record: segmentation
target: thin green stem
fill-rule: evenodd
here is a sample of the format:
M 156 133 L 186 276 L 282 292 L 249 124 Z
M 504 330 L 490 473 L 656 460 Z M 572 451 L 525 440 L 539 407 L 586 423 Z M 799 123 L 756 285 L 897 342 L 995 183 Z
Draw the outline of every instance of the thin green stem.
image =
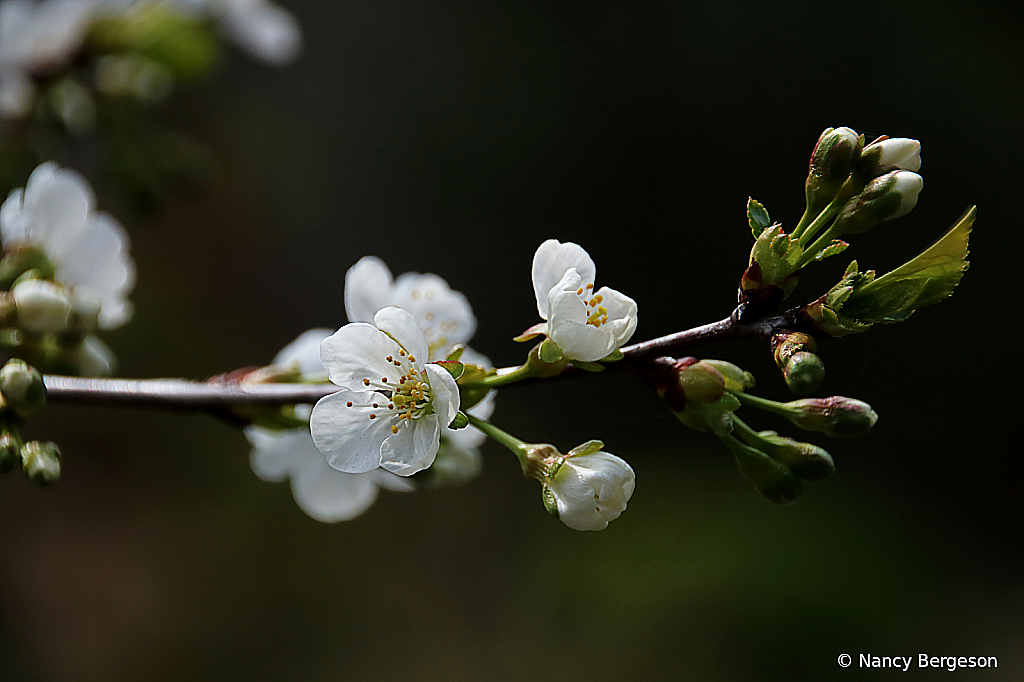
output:
M 518 367 L 499 369 L 496 374 L 475 379 L 459 384 L 466 388 L 497 388 L 509 385 L 525 379 L 534 378 L 536 374 L 533 367 L 528 362 Z
M 806 206 L 804 212 L 796 226 L 792 231 L 792 237 L 796 239 L 811 222 L 815 216 L 811 214 L 809 206 Z
M 805 249 L 803 254 L 797 265 L 798 269 L 802 268 L 814 260 L 814 255 L 830 243 L 834 239 L 839 235 L 834 234 L 832 227 L 825 231 L 815 242 Z
M 524 466 L 527 452 L 529 448 L 528 444 L 486 421 L 469 413 L 465 413 L 471 425 L 479 430 L 489 437 L 513 452 Z
M 757 396 L 741 392 L 735 392 L 729 391 L 742 402 L 749 404 L 769 412 L 783 416 L 789 416 L 790 410 L 785 404 L 781 403 Z
M 759 433 L 733 414 L 732 420 L 735 431 L 739 433 L 741 438 L 750 445 L 756 447 L 756 444 L 761 444 L 765 443 L 764 439 L 759 434 Z
M 816 233 L 830 220 L 832 219 L 839 210 L 845 203 L 845 198 L 842 202 L 838 196 L 811 222 L 804 229 L 799 231 L 795 229 L 791 237 L 798 240 L 802 245 L 813 238 Z

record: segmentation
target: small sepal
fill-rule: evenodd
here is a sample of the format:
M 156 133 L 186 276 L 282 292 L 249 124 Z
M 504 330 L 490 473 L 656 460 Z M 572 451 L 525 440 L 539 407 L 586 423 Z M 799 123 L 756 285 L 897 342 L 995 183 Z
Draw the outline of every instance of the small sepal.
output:
M 547 333 L 547 322 L 542 322 L 532 326 L 513 339 L 516 342 L 528 342 L 540 336 L 545 336 Z
M 434 363 L 449 372 L 452 377 L 457 380 L 461 377 L 466 367 L 460 362 L 449 360 L 442 360 Z
M 468 418 L 461 410 L 447 427 L 453 430 L 458 430 L 467 427 L 470 423 Z

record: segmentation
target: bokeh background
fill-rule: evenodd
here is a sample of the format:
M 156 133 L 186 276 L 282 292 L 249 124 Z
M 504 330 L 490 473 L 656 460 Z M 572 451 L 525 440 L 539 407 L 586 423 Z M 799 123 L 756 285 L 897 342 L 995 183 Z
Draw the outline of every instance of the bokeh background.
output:
M 361 255 L 376 254 L 396 272 L 435 271 L 468 296 L 480 323 L 473 345 L 500 365 L 517 363 L 526 349 L 509 340 L 536 320 L 529 270 L 533 249 L 549 236 L 584 244 L 598 264 L 598 281 L 631 294 L 641 304 L 637 341 L 717 319 L 729 313 L 750 243 L 743 207 L 751 194 L 788 226 L 800 216 L 806 159 L 821 129 L 832 125 L 923 140 L 925 190 L 913 214 L 858 238 L 848 254 L 880 272 L 900 264 L 940 235 L 973 202 L 979 206 L 969 271 L 954 297 L 902 324 L 820 344 L 829 375 L 821 390 L 869 401 L 882 417 L 869 439 L 839 441 L 810 437 L 833 452 L 839 470 L 786 508 L 760 498 L 716 440 L 684 429 L 644 387 L 621 375 L 504 391 L 493 421 L 524 439 L 567 447 L 598 437 L 637 471 L 637 491 L 623 516 L 602 533 L 575 533 L 544 513 L 536 485 L 523 479 L 511 454 L 487 445 L 484 475 L 464 488 L 406 495 L 385 492 L 363 518 L 329 526 L 310 520 L 294 505 L 288 485 L 263 483 L 253 475 L 243 434 L 208 417 L 53 405 L 31 423 L 27 436 L 58 441 L 64 453 L 64 477 L 55 489 L 35 490 L 20 475 L 0 479 L 0 680 L 619 680 L 806 681 L 946 678 L 945 671 L 841 670 L 838 654 L 998 656 L 999 670 L 958 670 L 955 680 L 1024 679 L 1024 562 L 1017 378 L 1021 229 L 1022 11 L 966 2 L 820 3 L 412 2 L 405 0 L 285 3 L 302 24 L 306 48 L 297 64 L 275 71 L 234 53 L 210 81 L 179 88 L 158 116 L 208 144 L 217 160 L 211 184 L 131 228 L 138 278 L 133 322 L 108 336 L 125 376 L 197 378 L 264 362 L 307 327 L 343 325 L 342 276 Z M 788 394 L 765 348 L 727 343 L 702 354 L 736 361 L 757 375 L 760 394 L 784 400 Z M 837 280 L 848 259 L 841 257 L 816 267 L 801 282 L 795 298 L 809 301 Z M 757 412 L 747 420 L 761 429 L 785 426 Z

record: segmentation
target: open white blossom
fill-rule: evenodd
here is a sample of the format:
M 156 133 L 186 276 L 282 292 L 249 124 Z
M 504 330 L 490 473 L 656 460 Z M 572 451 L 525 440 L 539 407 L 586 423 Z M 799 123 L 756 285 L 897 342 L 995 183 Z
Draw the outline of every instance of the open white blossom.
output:
M 566 359 L 594 362 L 602 359 L 627 342 L 635 330 L 637 322 L 637 306 L 633 299 L 607 287 L 594 291 L 596 268 L 588 253 L 576 243 L 564 243 L 551 239 L 541 244 L 534 255 L 532 277 L 539 315 L 547 322 L 531 329 L 529 333 L 544 334 L 559 347 Z
M 350 323 L 323 341 L 320 356 L 331 378 L 342 389 L 318 401 L 313 410 L 310 425 L 314 442 L 333 468 L 350 473 L 362 473 L 381 467 L 403 476 L 409 476 L 430 466 L 438 450 L 441 426 L 450 424 L 459 410 L 460 398 L 458 386 L 446 370 L 434 364 L 427 364 L 428 343 L 414 316 L 401 308 L 386 307 L 374 315 L 374 324 Z
M 32 77 L 47 75 L 67 65 L 80 46 L 100 0 L 3 0 L 0 4 L 0 115 L 8 117 L 21 116 L 27 113 L 34 101 L 36 89 Z
M 381 469 L 355 474 L 341 472 L 329 466 L 324 456 L 315 446 L 308 428 L 274 430 L 251 426 L 244 431 L 253 447 L 250 457 L 252 469 L 261 479 L 271 482 L 290 481 L 293 496 L 300 508 L 313 519 L 328 523 L 352 519 L 365 511 L 375 500 L 380 488 L 405 492 L 414 489 L 411 482 Z M 275 357 L 271 366 L 298 371 L 305 377 L 326 376 L 327 372 L 320 359 L 320 343 L 333 332 L 326 329 L 312 329 L 302 334 Z
M 395 279 L 386 265 L 378 258 L 366 255 L 346 272 L 344 298 L 347 317 L 352 322 L 371 322 L 378 310 L 391 305 L 407 310 L 416 318 L 428 342 L 428 360 L 433 361 L 445 359 L 454 346 L 467 343 L 475 331 L 476 321 L 465 295 L 451 289 L 444 279 L 434 274 L 405 273 Z M 475 477 L 482 471 L 482 460 L 479 448 L 487 438 L 484 434 L 473 428 L 453 430 L 444 425 L 442 429 L 438 454 L 430 469 L 431 475 L 427 481 L 427 485 L 459 485 Z M 465 411 L 486 421 L 493 414 L 495 393 L 491 392 L 480 403 Z M 490 359 L 466 347 L 459 361 L 488 369 L 492 367 Z
M 25 188 L 13 190 L 0 209 L 0 239 L 5 250 L 10 251 L 19 246 L 32 246 L 42 251 L 54 266 L 56 281 L 69 289 L 73 297 L 99 306 L 98 323 L 101 328 L 114 328 L 126 322 L 132 316 L 132 308 L 127 296 L 135 283 L 135 265 L 129 254 L 128 236 L 118 222 L 108 214 L 94 211 L 94 196 L 87 182 L 77 173 L 47 162 L 36 168 L 30 176 Z
M 554 475 L 544 483 L 545 497 L 552 497 L 561 521 L 574 530 L 603 530 L 609 522 L 619 517 L 625 509 L 634 489 L 635 481 L 634 471 L 623 459 L 606 452 L 586 448 L 579 454 L 569 453 Z
M 475 331 L 476 321 L 466 297 L 459 292 L 451 290 L 444 279 L 434 274 L 405 273 L 394 279 L 388 267 L 379 259 L 373 256 L 365 256 L 347 271 L 345 279 L 344 301 L 347 316 L 350 322 L 371 322 L 378 311 L 389 306 L 396 306 L 409 312 L 416 318 L 427 340 L 430 361 L 443 360 L 454 345 L 467 343 Z

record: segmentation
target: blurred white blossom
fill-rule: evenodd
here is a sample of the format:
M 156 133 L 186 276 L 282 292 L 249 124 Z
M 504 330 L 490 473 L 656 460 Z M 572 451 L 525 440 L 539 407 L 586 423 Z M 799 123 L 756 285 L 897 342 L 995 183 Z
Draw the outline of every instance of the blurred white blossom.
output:
M 269 0 L 173 0 L 174 4 L 184 11 L 197 16 L 207 17 L 217 22 L 225 34 L 241 47 L 257 58 L 270 64 L 281 65 L 294 61 L 301 49 L 302 43 L 301 31 L 295 18 L 291 13 Z M 153 0 L 137 0 L 137 2 L 150 2 Z
M 33 82 L 34 77 L 48 75 L 67 65 L 81 45 L 90 23 L 103 0 L 1 0 L 0 5 L 0 115 L 7 117 L 21 116 L 27 113 L 34 101 L 36 89 Z
M 460 408 L 459 388 L 449 372 L 435 364 L 427 364 L 428 348 L 426 339 L 413 314 L 396 307 L 386 307 L 374 315 L 374 324 L 349 323 L 321 343 L 321 357 L 330 379 L 342 389 L 323 398 L 313 408 L 310 425 L 314 442 L 333 467 L 351 473 L 366 472 L 381 467 L 403 476 L 409 476 L 430 466 L 438 450 L 441 426 L 450 424 Z
M 92 189 L 80 174 L 48 162 L 33 171 L 25 188 L 14 189 L 0 209 L 0 239 L 7 252 L 18 246 L 32 246 L 43 252 L 53 265 L 55 271 L 54 280 L 69 289 L 73 296 L 99 301 L 98 325 L 105 330 L 123 325 L 131 317 L 132 307 L 127 297 L 135 283 L 135 264 L 128 252 L 128 235 L 118 221 L 108 214 L 94 211 Z
M 244 431 L 253 447 L 250 458 L 253 471 L 263 480 L 274 482 L 290 479 L 293 496 L 300 508 L 311 517 L 322 522 L 336 522 L 351 519 L 361 514 L 374 502 L 380 488 L 398 491 L 409 491 L 414 488 L 411 482 L 381 469 L 356 474 L 341 472 L 329 466 L 324 456 L 315 446 L 308 427 L 286 430 L 274 430 L 251 426 Z M 301 373 L 304 378 L 314 379 L 327 373 L 320 359 L 320 343 L 333 332 L 326 329 L 312 329 L 302 334 L 275 357 L 272 366 Z M 307 415 L 310 407 L 300 406 Z
M 545 323 L 531 328 L 530 333 L 544 334 L 561 349 L 563 356 L 567 359 L 593 362 L 602 359 L 627 342 L 635 330 L 637 322 L 637 306 L 633 299 L 607 287 L 594 291 L 596 268 L 587 252 L 577 244 L 560 242 L 550 239 L 541 244 L 534 255 L 532 275 L 538 311 Z
M 7 252 L 18 246 L 32 246 L 43 252 L 55 268 L 55 282 L 67 287 L 72 297 L 99 304 L 98 323 L 101 328 L 114 328 L 126 322 L 132 316 L 132 307 L 127 297 L 135 283 L 135 266 L 130 254 L 127 234 L 116 220 L 108 214 L 94 211 L 94 196 L 88 183 L 77 173 L 48 162 L 37 167 L 30 176 L 25 188 L 13 190 L 0 209 L 0 239 Z

